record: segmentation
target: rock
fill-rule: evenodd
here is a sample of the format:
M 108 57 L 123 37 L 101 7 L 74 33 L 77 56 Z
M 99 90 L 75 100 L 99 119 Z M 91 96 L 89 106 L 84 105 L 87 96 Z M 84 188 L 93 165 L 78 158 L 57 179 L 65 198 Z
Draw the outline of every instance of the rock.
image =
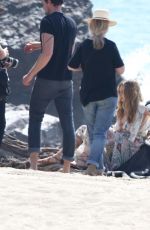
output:
M 1 0 L 0 7 L 0 28 L 1 38 L 6 39 L 9 46 L 14 49 L 20 49 L 22 46 L 24 44 L 30 40 L 39 40 L 39 27 L 41 18 L 44 16 L 44 11 L 41 6 L 41 0 L 31 0 L 33 1 L 25 0 L 11 0 L 9 1 Z M 74 18 L 78 26 L 78 28 L 81 28 L 80 24 L 84 24 L 85 29 L 87 34 L 87 29 L 86 24 L 82 20 L 90 16 L 91 16 L 91 11 L 92 5 L 90 1 L 91 0 L 80 0 L 72 1 L 66 0 L 62 8 L 65 13 L 70 16 Z M 82 34 L 80 30 L 79 36 L 81 40 L 82 39 L 82 35 L 85 35 L 85 31 L 82 32 Z M 18 34 L 19 36 L 19 41 L 17 38 Z M 13 40 L 12 38 L 13 35 Z
M 22 141 L 27 142 L 28 130 L 28 116 L 29 112 L 28 110 L 28 106 L 24 105 L 16 106 L 8 104 L 6 110 L 6 120 L 7 118 L 6 132 L 5 130 L 6 135 L 11 135 L 16 138 Z M 44 117 L 41 129 L 41 146 L 49 146 L 53 147 L 60 146 L 61 144 L 61 131 L 59 121 L 60 120 L 56 117 L 46 114 Z

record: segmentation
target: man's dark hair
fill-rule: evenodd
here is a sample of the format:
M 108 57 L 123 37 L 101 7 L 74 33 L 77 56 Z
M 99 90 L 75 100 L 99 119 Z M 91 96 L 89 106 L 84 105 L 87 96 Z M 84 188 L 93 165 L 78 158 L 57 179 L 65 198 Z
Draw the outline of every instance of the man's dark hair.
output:
M 51 0 L 52 4 L 55 6 L 62 5 L 64 1 L 62 0 Z M 47 0 L 43 0 L 47 3 L 49 1 Z

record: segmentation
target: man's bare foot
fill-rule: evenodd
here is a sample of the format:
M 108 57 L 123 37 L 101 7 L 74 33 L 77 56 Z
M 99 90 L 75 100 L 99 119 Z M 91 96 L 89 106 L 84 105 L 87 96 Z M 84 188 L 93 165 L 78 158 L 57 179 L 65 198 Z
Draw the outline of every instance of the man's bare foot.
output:
M 30 164 L 31 162 L 30 168 L 34 170 L 37 170 L 37 165 L 39 154 L 36 152 L 32 152 L 30 155 Z
M 63 173 L 70 173 L 70 161 L 64 160 L 63 168 L 60 170 L 59 171 Z

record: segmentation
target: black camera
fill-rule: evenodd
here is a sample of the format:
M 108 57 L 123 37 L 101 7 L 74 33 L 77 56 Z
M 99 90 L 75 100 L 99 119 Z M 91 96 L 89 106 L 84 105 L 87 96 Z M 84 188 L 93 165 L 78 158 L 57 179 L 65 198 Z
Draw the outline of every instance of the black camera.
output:
M 9 56 L 5 57 L 4 59 L 0 60 L 0 66 L 1 68 L 5 68 L 7 66 L 7 62 L 8 63 L 10 67 L 15 68 L 18 66 L 19 60 Z

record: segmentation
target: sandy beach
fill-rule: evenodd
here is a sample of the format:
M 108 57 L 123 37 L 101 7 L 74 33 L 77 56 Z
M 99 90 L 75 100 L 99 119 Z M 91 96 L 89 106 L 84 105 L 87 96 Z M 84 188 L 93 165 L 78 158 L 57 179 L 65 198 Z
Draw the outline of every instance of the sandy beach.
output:
M 78 173 L 68 174 L 64 174 L 57 172 L 44 172 L 28 170 L 20 170 L 9 168 L 0 168 L 0 214 L 1 230 L 54 230 L 58 229 L 67 230 L 83 230 L 99 229 L 106 230 L 111 229 L 120 230 L 148 230 L 150 226 L 149 209 L 150 211 L 150 201 L 149 197 L 150 191 L 150 180 L 146 179 L 136 180 L 125 177 L 121 179 L 117 178 L 101 176 L 93 177 L 82 175 Z

